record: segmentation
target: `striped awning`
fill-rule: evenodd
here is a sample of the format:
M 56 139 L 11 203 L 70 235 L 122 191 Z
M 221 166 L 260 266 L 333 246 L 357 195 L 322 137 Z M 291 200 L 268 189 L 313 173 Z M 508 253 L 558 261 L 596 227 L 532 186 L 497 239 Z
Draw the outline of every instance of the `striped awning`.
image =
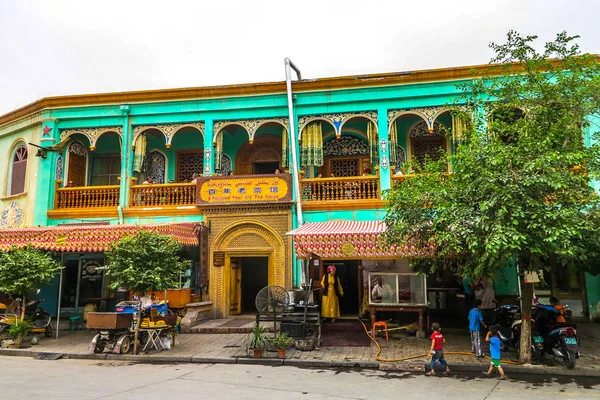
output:
M 24 247 L 29 244 L 36 248 L 55 251 L 74 252 L 103 252 L 109 250 L 110 244 L 117 241 L 122 237 L 135 234 L 140 231 L 150 231 L 170 235 L 179 243 L 185 246 L 199 246 L 198 236 L 200 229 L 200 224 L 194 223 L 175 223 L 169 224 L 119 225 L 73 225 L 10 229 L 0 229 L 0 251 L 6 251 L 12 246 Z
M 311 253 L 327 259 L 363 259 L 413 257 L 433 254 L 433 248 L 420 248 L 412 244 L 408 243 L 401 247 L 387 245 L 382 241 L 382 236 L 386 229 L 385 223 L 381 221 L 329 221 L 327 222 L 309 222 L 294 230 L 286 233 L 293 236 L 296 254 L 298 258 L 307 258 Z

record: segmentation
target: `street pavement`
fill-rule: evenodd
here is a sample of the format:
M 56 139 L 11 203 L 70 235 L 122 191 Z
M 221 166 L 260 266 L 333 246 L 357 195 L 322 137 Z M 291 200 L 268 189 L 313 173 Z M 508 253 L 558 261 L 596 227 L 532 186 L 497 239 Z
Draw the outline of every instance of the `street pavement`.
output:
M 59 340 L 42 338 L 39 345 L 32 346 L 28 349 L 0 349 L 0 355 L 11 355 L 34 356 L 37 352 L 59 353 L 71 358 L 96 357 L 109 360 L 123 358 L 129 361 L 150 362 L 249 363 L 254 361 L 247 350 L 249 335 L 240 333 L 214 333 L 177 335 L 176 344 L 170 351 L 156 352 L 147 355 L 135 356 L 128 355 L 122 356 L 110 354 L 106 351 L 101 355 L 94 355 L 89 350 L 89 345 L 94 333 L 86 331 L 71 333 L 61 331 Z M 300 351 L 293 348 L 288 349 L 284 364 L 292 366 L 315 367 L 341 366 L 378 369 L 395 371 L 400 370 L 422 371 L 424 364 L 428 363 L 428 357 L 424 357 L 402 362 L 378 362 L 375 358 L 378 349 L 372 342 L 370 347 L 324 347 L 311 351 Z M 550 375 L 575 375 L 600 377 L 600 331 L 598 324 L 588 324 L 587 329 L 582 329 L 582 357 L 578 360 L 575 370 L 568 370 L 559 360 L 546 357 L 543 365 L 529 366 L 514 366 L 506 364 L 506 370 L 510 372 Z M 431 343 L 427 340 L 419 340 L 412 336 L 407 336 L 397 332 L 392 332 L 388 343 L 383 339 L 378 339 L 382 349 L 381 357 L 388 359 L 395 359 L 427 353 Z M 487 367 L 490 360 L 481 359 L 468 355 L 456 355 L 448 354 L 446 358 L 452 367 L 458 370 L 478 371 Z M 470 352 L 470 336 L 459 331 L 455 333 L 444 331 L 447 342 L 444 349 L 448 352 Z M 276 358 L 276 353 L 267 353 L 266 357 L 257 361 L 271 365 L 282 362 Z M 516 350 L 502 354 L 505 359 L 517 360 Z M 5 360 L 2 356 L 0 363 Z
M 449 377 L 428 377 L 422 374 L 370 370 L 310 369 L 287 366 L 242 365 L 238 364 L 143 364 L 120 361 L 68 360 L 47 361 L 21 357 L 2 357 L 2 373 L 0 379 L 1 397 L 8 399 L 108 399 L 145 399 L 175 399 L 179 400 L 192 399 L 262 399 L 379 399 L 504 399 L 600 399 L 600 380 L 596 378 L 580 378 L 564 377 L 559 379 L 540 376 L 514 379 L 503 381 L 478 375 L 456 374 Z

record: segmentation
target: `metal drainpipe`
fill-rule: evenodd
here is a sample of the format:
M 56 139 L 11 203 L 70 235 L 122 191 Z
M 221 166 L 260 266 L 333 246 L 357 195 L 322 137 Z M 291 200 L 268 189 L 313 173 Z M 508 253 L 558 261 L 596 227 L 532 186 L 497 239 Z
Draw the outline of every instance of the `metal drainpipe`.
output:
M 292 149 L 293 177 L 293 181 L 296 197 L 296 210 L 298 227 L 302 226 L 303 223 L 299 175 L 297 160 L 297 144 L 295 132 L 293 101 L 291 79 L 291 69 L 293 68 L 297 75 L 299 80 L 302 80 L 301 73 L 299 69 L 295 66 L 289 58 L 285 58 L 284 62 L 285 64 L 285 70 L 287 94 L 288 104 L 290 136 Z

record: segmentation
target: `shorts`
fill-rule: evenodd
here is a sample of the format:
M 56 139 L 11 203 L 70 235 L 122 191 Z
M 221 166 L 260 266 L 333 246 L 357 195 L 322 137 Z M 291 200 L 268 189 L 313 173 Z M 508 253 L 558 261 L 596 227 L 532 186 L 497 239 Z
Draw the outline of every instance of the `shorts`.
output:
M 490 364 L 495 367 L 497 368 L 501 366 L 500 359 L 491 359 L 491 360 Z

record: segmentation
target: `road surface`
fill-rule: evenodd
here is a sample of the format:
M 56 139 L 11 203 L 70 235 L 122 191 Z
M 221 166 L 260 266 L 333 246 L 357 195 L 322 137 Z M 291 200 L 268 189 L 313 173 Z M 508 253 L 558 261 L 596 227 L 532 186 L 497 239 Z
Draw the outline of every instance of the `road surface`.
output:
M 95 399 L 119 400 L 124 399 L 196 400 L 265 399 L 378 399 L 486 399 L 600 399 L 600 378 L 579 379 L 565 378 L 527 377 L 521 376 L 505 381 L 471 375 L 458 374 L 450 377 L 427 377 L 421 374 L 367 370 L 304 369 L 287 366 L 274 367 L 254 365 L 230 364 L 139 364 L 117 361 L 56 360 L 48 361 L 17 357 L 0 357 L 0 399 L 76 399 L 80 400 Z

